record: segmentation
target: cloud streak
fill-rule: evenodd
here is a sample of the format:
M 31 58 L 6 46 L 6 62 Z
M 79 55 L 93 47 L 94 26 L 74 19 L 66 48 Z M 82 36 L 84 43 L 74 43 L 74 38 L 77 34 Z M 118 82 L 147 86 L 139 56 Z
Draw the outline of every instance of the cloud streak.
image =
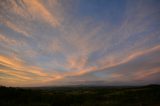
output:
M 160 4 L 155 1 L 128 1 L 130 0 L 122 1 L 104 1 L 104 5 L 97 1 L 96 2 L 78 1 L 71 0 L 67 2 L 64 0 L 59 1 L 55 0 L 32 0 L 34 1 L 26 0 L 2 0 L 0 7 L 0 84 L 15 86 L 32 86 L 55 85 L 80 84 L 87 84 L 100 82 L 104 84 L 117 84 L 120 82 L 123 84 L 134 84 L 138 80 L 142 80 L 141 84 L 154 82 L 152 76 L 159 73 L 159 68 L 157 64 L 160 64 L 158 59 L 160 50 L 160 30 L 159 21 L 160 23 L 159 6 Z M 111 4 L 114 7 L 110 7 Z M 146 66 L 149 68 L 144 68 Z M 156 81 L 157 77 L 155 77 Z

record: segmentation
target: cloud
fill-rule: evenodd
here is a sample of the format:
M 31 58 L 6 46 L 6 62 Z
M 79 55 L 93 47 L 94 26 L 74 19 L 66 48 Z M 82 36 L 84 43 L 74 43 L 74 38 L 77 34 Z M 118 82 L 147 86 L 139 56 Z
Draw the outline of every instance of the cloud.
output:
M 149 49 L 138 51 L 137 52 L 126 55 L 124 55 L 126 56 L 119 59 L 115 58 L 117 59 L 113 60 L 115 59 L 107 60 L 107 62 L 105 61 L 103 61 L 99 64 L 104 64 L 104 66 L 100 66 L 100 70 L 106 69 L 104 70 L 108 69 L 106 68 L 116 67 L 123 64 L 127 64 L 129 62 L 134 60 L 135 59 L 145 55 L 148 54 L 155 52 L 156 52 L 160 51 L 160 46 L 159 45 L 154 47 L 153 47 Z
M 27 10 L 33 17 L 37 18 L 41 18 L 45 20 L 47 22 L 55 27 L 55 26 L 59 26 L 60 23 L 59 23 L 58 19 L 49 12 L 43 5 L 39 0 L 30 1 L 26 0 L 23 0 L 24 5 L 26 5 Z
M 0 33 L 0 41 L 3 42 L 4 42 L 8 44 L 16 44 L 18 42 L 16 40 L 8 38 L 4 35 L 1 35 Z
M 59 26 L 60 24 L 60 22 L 63 17 L 62 15 L 59 15 L 62 8 L 57 0 L 49 1 L 47 2 L 51 3 L 48 5 L 52 5 L 52 8 L 47 7 L 48 3 L 47 5 L 43 0 L 36 0 L 32 1 L 24 0 L 18 0 L 20 1 L 12 0 L 13 1 L 5 0 L 7 1 L 2 1 L 2 3 L 0 5 L 1 10 L 0 13 L 0 23 L 14 31 L 15 33 L 19 33 L 21 35 L 25 37 L 31 37 L 35 36 L 37 32 L 40 27 L 39 25 L 43 25 L 50 26 L 54 27 L 52 29 Z M 56 11 L 57 9 L 58 11 L 58 12 Z
M 18 0 L 20 1 L 12 0 L 13 1 L 5 0 L 0 5 L 0 21 L 1 25 L 0 36 L 0 67 L 2 75 L 0 76 L 3 80 L 2 82 L 5 84 L 5 76 L 7 80 L 6 84 L 19 85 L 30 85 L 67 84 L 79 82 L 82 83 L 87 83 L 99 81 L 111 83 L 121 80 L 124 83 L 126 78 L 130 82 L 135 81 L 134 75 L 141 79 L 145 79 L 146 77 L 158 72 L 156 71 L 152 73 L 149 68 L 146 72 L 143 71 L 144 66 L 152 66 L 153 71 L 159 61 L 156 59 L 151 58 L 149 63 L 140 60 L 147 55 L 154 57 L 160 50 L 159 41 L 160 39 L 159 34 L 160 34 L 158 22 L 159 22 L 159 11 L 158 6 L 154 6 L 154 3 L 128 1 L 122 6 L 124 10 L 115 10 L 116 18 L 112 15 L 108 16 L 108 12 L 113 12 L 112 8 L 104 7 L 92 9 L 85 8 L 87 6 L 82 6 L 80 2 L 70 1 L 71 2 L 52 0 Z M 137 74 L 138 73 L 145 73 L 144 77 Z M 81 11 L 82 7 L 86 9 L 87 12 Z M 105 10 L 98 13 L 94 10 L 100 11 L 99 9 Z M 136 65 L 136 62 L 141 64 L 143 66 Z M 117 18 L 118 14 L 122 17 Z M 18 82 L 19 78 L 23 81 Z M 77 5 L 76 9 L 73 5 Z M 127 73 L 130 77 L 126 77 Z M 133 67 L 133 70 L 128 70 Z M 139 71 L 133 71 L 137 69 Z
M 19 27 L 13 23 L 7 20 L 1 20 L 0 18 L 1 22 L 14 31 L 21 34 L 22 35 L 26 36 L 24 37 L 29 37 L 30 36 L 29 33 Z
M 15 59 L 17 58 L 13 59 L 13 57 L 8 58 L 10 57 L 0 55 L 0 63 L 5 66 L 16 68 L 20 67 L 22 63 L 20 62 L 22 61 Z M 11 60 L 11 58 L 12 58 L 12 59 Z
M 0 55 L 0 66 L 1 64 L 0 73 L 1 73 L 9 75 L 15 77 L 15 81 L 17 79 L 21 80 L 26 83 L 26 82 L 29 83 L 28 81 L 30 81 L 30 83 L 36 82 L 38 83 L 45 77 L 53 77 L 51 76 L 50 76 L 46 73 L 42 71 L 43 70 L 39 68 L 34 66 L 33 68 L 33 66 L 29 66 L 25 65 L 25 63 L 19 59 L 17 59 L 13 57 L 9 57 Z M 36 80 L 34 80 L 32 79 L 36 78 Z M 43 78 L 41 78 L 42 76 Z M 38 79 L 38 82 L 37 81 Z
M 26 81 L 31 80 L 31 78 L 26 76 L 27 75 L 20 75 L 22 74 L 16 71 L 2 70 L 0 70 L 0 72 L 8 75 L 14 76 L 18 78 L 24 80 L 28 80 Z
M 127 64 L 128 62 L 133 61 L 133 60 L 145 55 L 148 54 L 155 52 L 160 51 L 160 46 L 155 46 L 157 47 L 153 47 L 153 48 L 141 51 L 138 51 L 134 53 L 126 55 L 125 57 L 121 58 L 117 59 L 119 58 L 113 59 L 115 58 L 109 58 L 101 60 L 103 61 L 98 61 L 101 63 L 97 63 L 101 65 L 99 66 L 90 67 L 87 69 L 83 69 L 76 73 L 75 76 L 77 75 L 81 75 L 94 72 L 97 71 L 106 70 L 110 68 L 117 67 L 123 64 Z M 76 66 L 78 66 L 77 64 Z
M 160 74 L 160 68 L 158 68 L 160 67 L 148 70 L 141 70 L 135 73 L 134 75 L 136 80 L 143 80 L 148 78 L 153 75 L 158 74 Z

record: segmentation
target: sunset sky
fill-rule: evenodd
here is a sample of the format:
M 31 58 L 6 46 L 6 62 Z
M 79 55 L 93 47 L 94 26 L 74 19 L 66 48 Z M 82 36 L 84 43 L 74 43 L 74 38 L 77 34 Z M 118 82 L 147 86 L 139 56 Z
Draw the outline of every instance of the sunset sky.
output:
M 52 86 L 75 85 L 135 85 L 156 84 L 160 84 L 160 0 L 0 0 L 0 85 L 9 86 L 17 86 L 21 87 L 26 86 Z

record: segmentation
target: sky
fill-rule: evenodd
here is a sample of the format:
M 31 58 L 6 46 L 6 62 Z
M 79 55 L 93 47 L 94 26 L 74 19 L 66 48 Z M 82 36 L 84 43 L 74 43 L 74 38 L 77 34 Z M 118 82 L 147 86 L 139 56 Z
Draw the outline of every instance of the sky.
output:
M 0 0 L 0 85 L 21 87 L 28 86 L 53 86 L 76 85 L 137 85 L 156 84 L 160 84 L 160 0 Z

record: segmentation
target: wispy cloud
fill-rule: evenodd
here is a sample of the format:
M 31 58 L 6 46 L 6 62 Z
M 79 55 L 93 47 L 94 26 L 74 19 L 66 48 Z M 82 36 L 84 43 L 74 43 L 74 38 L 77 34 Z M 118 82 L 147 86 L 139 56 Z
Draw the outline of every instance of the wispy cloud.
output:
M 157 64 L 159 64 L 159 60 L 155 58 L 159 56 L 160 47 L 159 26 L 160 19 L 159 10 L 159 4 L 154 1 L 128 1 L 122 2 L 122 4 L 117 7 L 116 2 L 112 2 L 106 1 L 106 5 L 111 3 L 114 7 L 104 6 L 98 2 L 95 4 L 91 2 L 89 7 L 87 6 L 87 2 L 82 0 L 83 1 L 76 2 L 72 0 L 68 2 L 55 0 L 10 0 L 3 0 L 0 4 L 0 79 L 1 77 L 0 84 L 16 86 L 21 86 L 25 85 L 34 86 L 58 84 L 85 83 L 85 84 L 100 81 L 107 83 L 112 83 L 120 81 L 128 83 L 128 82 L 132 83 L 138 79 L 144 79 L 155 74 L 159 74 Z M 149 62 L 142 61 L 147 56 L 151 56 Z M 148 69 L 143 70 L 146 65 L 151 67 Z M 135 64 L 139 62 L 141 66 Z M 125 77 L 128 73 L 129 77 Z
M 57 18 L 48 11 L 40 1 L 40 0 L 29 1 L 27 0 L 23 0 L 23 2 L 24 4 L 22 5 L 25 5 L 27 10 L 31 15 L 37 19 L 40 18 L 44 19 L 44 21 L 45 21 L 54 26 L 54 27 L 59 25 L 60 24 Z

